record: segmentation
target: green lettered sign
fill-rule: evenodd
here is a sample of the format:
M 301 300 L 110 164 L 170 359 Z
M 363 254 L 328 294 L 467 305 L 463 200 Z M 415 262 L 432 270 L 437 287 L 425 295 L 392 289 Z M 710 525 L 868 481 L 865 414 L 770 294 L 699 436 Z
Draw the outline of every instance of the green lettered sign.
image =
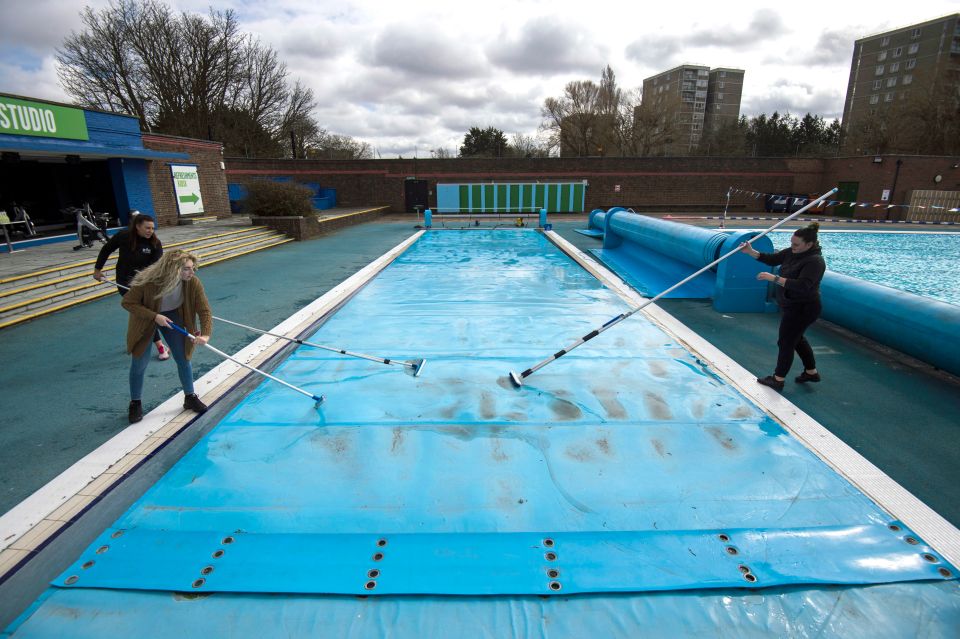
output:
M 185 215 L 200 214 L 204 212 L 204 207 L 201 194 L 197 165 L 170 165 L 174 186 L 174 191 L 177 203 L 179 215 Z
M 18 99 L 0 95 L 0 134 L 22 135 L 81 140 L 89 140 L 84 110 Z

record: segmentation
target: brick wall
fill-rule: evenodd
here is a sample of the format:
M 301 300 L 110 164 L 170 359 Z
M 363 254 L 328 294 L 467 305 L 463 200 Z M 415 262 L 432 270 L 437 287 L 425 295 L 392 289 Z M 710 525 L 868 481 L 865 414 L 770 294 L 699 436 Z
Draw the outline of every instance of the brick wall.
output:
M 149 162 L 148 177 L 153 196 L 154 208 L 158 225 L 175 225 L 178 221 L 178 214 L 170 168 L 170 164 L 197 164 L 205 215 L 228 218 L 230 213 L 225 175 L 221 165 L 222 160 L 222 143 L 161 135 L 143 133 L 142 138 L 144 147 L 151 150 L 186 153 L 191 159 L 181 161 L 157 160 Z
M 431 207 L 436 205 L 436 183 L 588 180 L 586 210 L 618 205 L 647 211 L 718 211 L 723 207 L 728 186 L 766 193 L 821 194 L 839 181 L 861 181 L 861 199 L 869 197 L 879 200 L 883 179 L 870 158 L 729 158 L 677 157 L 669 158 L 612 158 L 408 159 L 343 161 L 331 160 L 280 160 L 227 158 L 226 181 L 242 183 L 273 176 L 289 176 L 304 182 L 314 182 L 337 189 L 339 206 L 389 206 L 392 212 L 405 211 L 404 181 L 408 176 L 429 181 Z M 943 188 L 951 189 L 960 176 L 960 170 L 951 169 L 957 158 L 926 157 L 904 157 L 897 183 L 897 197 L 916 188 L 930 188 L 931 170 L 944 173 Z M 763 200 L 743 196 L 731 199 L 732 210 L 754 212 L 763 210 Z M 885 156 L 881 166 L 891 177 L 897 156 Z M 874 215 L 874 209 L 857 209 L 856 214 L 863 217 Z

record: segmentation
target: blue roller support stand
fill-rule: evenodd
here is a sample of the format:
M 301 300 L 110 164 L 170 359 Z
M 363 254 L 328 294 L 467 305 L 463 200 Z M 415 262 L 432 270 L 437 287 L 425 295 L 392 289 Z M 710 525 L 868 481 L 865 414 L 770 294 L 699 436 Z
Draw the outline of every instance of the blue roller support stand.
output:
M 547 224 L 547 213 L 546 209 L 542 208 L 539 212 L 539 228 L 545 228 Z
M 432 213 L 431 209 L 426 209 L 424 212 L 424 228 L 432 228 Z

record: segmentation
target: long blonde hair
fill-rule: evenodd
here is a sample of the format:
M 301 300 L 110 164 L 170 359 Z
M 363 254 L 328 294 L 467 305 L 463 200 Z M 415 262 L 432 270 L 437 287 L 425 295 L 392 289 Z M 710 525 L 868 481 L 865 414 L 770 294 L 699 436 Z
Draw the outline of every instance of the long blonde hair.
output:
M 141 286 L 147 284 L 154 284 L 159 290 L 155 297 L 159 298 L 173 291 L 181 280 L 180 274 L 182 268 L 187 261 L 192 261 L 196 270 L 199 266 L 199 260 L 196 255 L 184 250 L 174 250 L 164 253 L 158 261 L 137 274 L 131 282 L 131 286 Z

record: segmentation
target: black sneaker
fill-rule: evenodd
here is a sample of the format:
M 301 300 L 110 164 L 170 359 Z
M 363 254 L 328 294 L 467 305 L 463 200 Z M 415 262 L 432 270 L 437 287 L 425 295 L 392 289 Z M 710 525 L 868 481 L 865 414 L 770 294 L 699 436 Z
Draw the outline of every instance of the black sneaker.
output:
M 758 378 L 757 382 L 781 392 L 784 388 L 784 381 L 777 380 L 774 376 L 770 375 L 762 378 Z
M 800 375 L 795 378 L 795 383 L 820 382 L 821 380 L 819 373 L 809 374 L 804 370 Z
M 132 400 L 129 405 L 128 410 L 128 419 L 130 424 L 136 423 L 142 420 L 143 415 L 142 404 L 140 400 Z
M 201 414 L 207 411 L 207 406 L 203 404 L 196 394 L 188 394 L 190 395 L 185 395 L 183 407 L 194 411 Z

